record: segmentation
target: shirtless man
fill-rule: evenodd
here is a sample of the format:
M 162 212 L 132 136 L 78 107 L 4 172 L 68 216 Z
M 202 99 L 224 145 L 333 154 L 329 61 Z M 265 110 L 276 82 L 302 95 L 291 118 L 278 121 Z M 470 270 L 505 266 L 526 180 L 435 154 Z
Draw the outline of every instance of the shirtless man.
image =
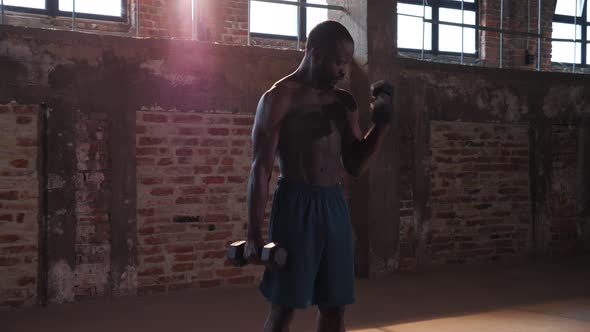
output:
M 344 26 L 334 21 L 327 21 L 318 25 L 310 32 L 304 58 L 296 71 L 277 82 L 261 97 L 257 109 L 253 131 L 253 162 L 248 184 L 248 207 L 249 211 L 248 234 L 244 256 L 252 262 L 257 262 L 263 242 L 260 225 L 264 218 L 269 189 L 269 183 L 276 153 L 279 161 L 280 176 L 273 198 L 268 239 L 285 247 L 289 255 L 286 267 L 277 271 L 266 269 L 260 287 L 261 292 L 272 304 L 263 331 L 288 331 L 296 308 L 318 305 L 317 331 L 344 331 L 343 321 L 344 307 L 354 302 L 354 253 L 349 211 L 339 181 L 341 166 L 353 176 L 359 176 L 367 167 L 369 161 L 381 145 L 390 126 L 392 87 L 382 81 L 374 85 L 371 103 L 374 124 L 364 138 L 361 133 L 355 101 L 351 94 L 334 86 L 348 74 L 354 51 L 354 41 Z

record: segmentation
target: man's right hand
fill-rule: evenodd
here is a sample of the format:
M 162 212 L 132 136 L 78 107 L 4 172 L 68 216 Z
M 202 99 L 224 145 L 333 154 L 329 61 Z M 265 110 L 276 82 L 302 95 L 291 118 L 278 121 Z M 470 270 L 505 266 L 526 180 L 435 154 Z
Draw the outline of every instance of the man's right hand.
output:
M 249 263 L 256 264 L 262 264 L 260 260 L 261 256 L 261 251 L 264 245 L 261 235 L 256 237 L 249 237 L 246 242 L 244 249 L 244 257 Z

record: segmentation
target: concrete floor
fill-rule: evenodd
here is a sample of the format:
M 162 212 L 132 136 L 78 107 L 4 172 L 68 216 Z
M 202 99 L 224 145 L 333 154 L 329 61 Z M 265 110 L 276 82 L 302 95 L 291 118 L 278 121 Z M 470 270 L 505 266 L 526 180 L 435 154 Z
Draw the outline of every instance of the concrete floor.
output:
M 347 331 L 362 332 L 420 332 L 424 331 L 531 332 L 563 332 L 590 331 L 590 260 L 585 259 L 574 262 L 557 264 L 540 264 L 516 267 L 460 267 L 453 270 L 403 274 L 379 281 L 359 280 L 357 288 L 357 303 L 347 309 Z M 193 290 L 152 296 L 117 299 L 93 299 L 73 304 L 55 305 L 47 307 L 0 311 L 0 332 L 54 331 L 67 332 L 120 332 L 124 331 L 159 332 L 191 332 L 260 331 L 268 306 L 254 287 L 241 288 Z M 313 331 L 315 316 L 314 308 L 297 312 L 292 332 Z

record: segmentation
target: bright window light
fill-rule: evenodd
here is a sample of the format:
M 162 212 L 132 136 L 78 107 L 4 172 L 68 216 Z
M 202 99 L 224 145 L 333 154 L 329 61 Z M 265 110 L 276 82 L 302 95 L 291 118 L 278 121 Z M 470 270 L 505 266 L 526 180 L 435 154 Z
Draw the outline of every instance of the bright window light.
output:
M 559 15 L 574 16 L 582 16 L 582 11 L 585 0 L 557 0 L 556 8 L 555 13 Z M 576 2 L 577 4 L 577 10 L 576 7 Z
M 250 8 L 250 31 L 254 33 L 258 33 L 280 35 L 297 37 L 298 33 L 298 26 L 297 22 L 298 12 L 298 7 L 290 5 L 269 3 L 257 1 L 251 1 Z M 288 0 L 286 1 L 297 2 L 296 0 Z
M 464 0 L 464 3 L 473 3 L 476 1 L 474 0 Z M 453 1 L 461 2 L 461 0 L 450 0 Z
M 306 36 L 309 36 L 310 31 L 318 24 L 328 19 L 328 10 L 320 8 L 307 8 L 307 15 L 306 19 L 307 23 L 306 30 Z M 323 5 L 328 5 L 327 0 L 307 0 L 307 3 Z
M 553 41 L 552 44 L 552 62 L 573 63 L 581 63 L 581 43 L 579 43 L 567 42 Z
M 78 13 L 111 16 L 117 17 L 121 17 L 123 12 L 121 0 L 76 0 L 75 7 L 75 11 Z M 59 11 L 70 12 L 73 10 L 73 0 L 59 0 Z
M 561 39 L 572 39 L 572 42 L 556 41 L 552 42 L 552 62 L 573 63 L 581 63 L 581 51 L 582 47 L 580 42 L 574 45 L 573 38 L 580 39 L 581 37 L 581 27 L 577 25 L 574 32 L 574 25 L 565 23 L 554 22 L 553 27 L 552 38 Z
M 397 7 L 398 17 L 397 32 L 397 44 L 398 48 L 418 49 L 422 49 L 423 45 L 422 39 L 424 34 L 424 50 L 432 50 L 432 24 L 428 23 L 424 24 L 422 18 L 424 13 L 423 6 L 401 3 L 398 2 Z M 432 19 L 432 7 L 426 7 L 426 19 Z M 406 16 L 407 15 L 419 16 L 418 17 Z M 423 32 L 423 27 L 425 28 Z
M 469 28 L 463 28 L 456 26 L 452 26 L 441 24 L 439 27 L 439 47 L 440 51 L 453 52 L 461 52 L 462 47 L 461 32 L 464 31 L 463 40 L 463 52 L 466 53 L 475 54 L 476 50 L 475 39 L 475 29 Z M 444 8 L 439 8 L 439 17 L 441 21 L 456 23 L 462 23 L 461 16 L 462 11 L 460 10 Z M 463 24 L 468 24 L 475 25 L 475 12 L 469 11 L 465 11 Z
M 7 6 L 11 6 L 28 8 L 41 9 L 45 9 L 45 0 L 4 0 L 4 5 Z
M 575 39 L 581 39 L 581 26 L 577 25 L 574 32 L 574 24 L 568 24 L 564 23 L 554 22 L 553 27 L 552 38 L 561 39 L 570 39 L 573 41 L 575 32 Z

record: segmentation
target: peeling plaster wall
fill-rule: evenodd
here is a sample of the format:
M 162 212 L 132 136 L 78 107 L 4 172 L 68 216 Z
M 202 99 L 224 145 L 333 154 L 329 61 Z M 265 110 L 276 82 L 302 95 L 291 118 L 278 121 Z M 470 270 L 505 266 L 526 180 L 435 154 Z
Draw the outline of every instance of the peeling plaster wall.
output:
M 576 210 L 585 211 L 583 207 L 576 207 L 576 202 L 587 201 L 582 181 L 589 171 L 578 166 L 587 150 L 579 148 L 581 133 L 577 126 L 590 111 L 590 82 L 578 76 L 478 69 L 454 66 L 443 66 L 410 61 L 399 61 L 399 81 L 397 105 L 402 121 L 401 125 L 402 145 L 410 158 L 401 158 L 400 176 L 404 185 L 400 187 L 401 210 L 400 241 L 398 248 L 400 269 L 409 269 L 451 263 L 510 261 L 532 257 L 567 257 L 582 253 L 587 244 L 586 219 L 575 215 Z M 512 139 L 499 144 L 506 147 L 500 151 L 494 165 L 484 165 L 495 159 L 480 144 L 488 144 L 471 130 L 490 126 L 517 135 L 525 150 L 511 150 Z M 475 204 L 471 208 L 485 209 L 472 216 L 465 205 L 479 197 L 468 194 L 485 182 L 483 175 L 493 181 L 484 187 L 488 190 L 497 189 L 484 205 Z M 485 222 L 502 223 L 506 226 L 490 226 L 495 232 L 469 232 L 469 225 L 484 225 L 477 220 L 489 215 Z M 433 130 L 440 121 L 450 124 L 448 133 Z M 510 214 L 503 217 L 508 202 L 526 208 L 522 210 L 509 209 Z M 442 237 L 432 233 L 433 226 L 438 234 L 445 223 Z M 515 176 L 526 182 L 509 183 Z M 440 167 L 453 170 L 441 173 Z M 501 137 L 491 132 L 489 138 Z M 520 221 L 509 219 L 519 216 Z M 530 203 L 530 209 L 523 206 Z
M 37 173 L 37 161 L 38 123 L 39 107 L 35 105 L 23 105 L 12 102 L 7 104 L 0 103 L 0 182 L 0 307 L 9 305 L 14 306 L 34 304 L 37 299 L 37 286 L 39 282 L 37 274 L 38 248 L 39 179 Z
M 44 101 L 49 109 L 43 133 L 45 137 L 47 162 L 39 172 L 40 177 L 46 179 L 44 191 L 47 227 L 41 230 L 46 239 L 39 244 L 40 261 L 39 302 L 61 303 L 94 296 L 117 295 L 137 295 L 139 285 L 138 235 L 137 214 L 136 114 L 144 105 L 177 113 L 194 112 L 222 113 L 231 120 L 236 114 L 252 115 L 261 94 L 277 80 L 294 69 L 302 56 L 300 52 L 165 40 L 143 40 L 1 26 L 0 31 L 0 71 L 5 75 L 0 82 L 0 105 L 15 100 L 19 103 L 38 105 Z M 222 285 L 219 281 L 233 276 L 220 276 L 213 285 Z M 224 259 L 216 254 L 216 262 L 222 264 Z M 6 304 L 20 305 L 16 300 Z

